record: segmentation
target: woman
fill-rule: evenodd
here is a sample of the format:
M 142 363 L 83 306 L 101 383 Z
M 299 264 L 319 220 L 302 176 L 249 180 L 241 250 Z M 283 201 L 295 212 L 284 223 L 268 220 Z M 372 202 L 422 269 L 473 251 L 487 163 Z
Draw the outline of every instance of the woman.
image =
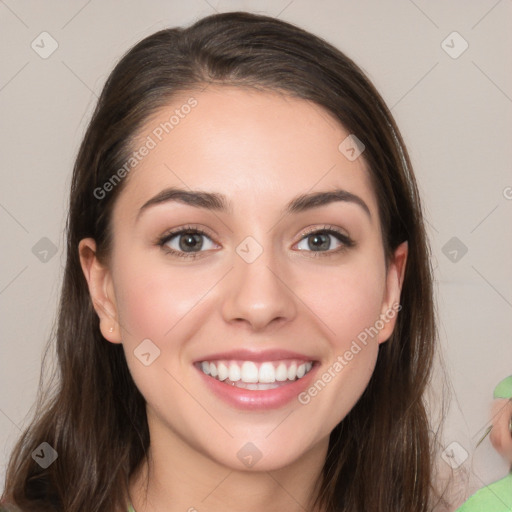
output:
M 73 175 L 67 231 L 68 249 L 57 331 L 60 384 L 54 395 L 46 400 L 15 449 L 8 468 L 4 500 L 28 511 L 160 511 L 189 510 L 428 511 L 434 507 L 431 448 L 424 395 L 430 376 L 436 336 L 429 252 L 419 195 L 406 148 L 390 112 L 371 83 L 350 59 L 321 39 L 287 23 L 268 17 L 236 12 L 210 16 L 185 29 L 165 29 L 142 40 L 122 58 L 107 81 L 77 157 Z

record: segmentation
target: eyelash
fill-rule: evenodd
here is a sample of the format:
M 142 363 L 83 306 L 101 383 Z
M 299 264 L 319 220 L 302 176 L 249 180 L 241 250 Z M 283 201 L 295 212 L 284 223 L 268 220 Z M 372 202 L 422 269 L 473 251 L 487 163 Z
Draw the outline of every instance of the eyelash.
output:
M 321 251 L 305 251 L 311 252 L 313 257 L 322 257 L 329 256 L 340 253 L 354 246 L 355 242 L 351 238 L 332 226 L 328 225 L 321 228 L 313 228 L 301 234 L 299 242 L 313 234 L 323 233 L 335 236 L 343 245 L 343 246 L 335 250 Z M 197 234 L 205 236 L 212 239 L 211 235 L 200 228 L 193 226 L 187 226 L 168 232 L 158 238 L 157 243 L 167 254 L 171 254 L 180 257 L 188 259 L 194 259 L 201 256 L 202 251 L 187 253 L 178 251 L 171 249 L 165 245 L 173 238 L 179 235 L 186 234 Z

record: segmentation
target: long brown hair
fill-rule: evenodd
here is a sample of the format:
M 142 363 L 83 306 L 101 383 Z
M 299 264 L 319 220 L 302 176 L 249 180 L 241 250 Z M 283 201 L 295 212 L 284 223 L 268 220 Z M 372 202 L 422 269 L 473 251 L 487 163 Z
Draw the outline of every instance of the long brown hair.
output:
M 8 466 L 4 498 L 29 511 L 97 512 L 127 510 L 129 478 L 148 455 L 149 435 L 144 400 L 131 377 L 121 345 L 109 343 L 102 336 L 79 260 L 78 243 L 86 236 L 96 239 L 99 257 L 108 258 L 112 235 L 109 229 L 112 209 L 125 181 L 100 199 L 93 192 L 114 176 L 133 151 L 133 142 L 144 122 L 180 92 L 196 90 L 210 83 L 224 84 L 276 91 L 314 102 L 332 114 L 350 132 L 364 143 L 366 159 L 377 199 L 387 262 L 400 242 L 407 240 L 409 251 L 401 298 L 402 306 L 391 339 L 380 345 L 376 368 L 361 399 L 331 433 L 327 458 L 320 479 L 315 503 L 329 512 L 424 512 L 431 509 L 432 449 L 425 400 L 437 338 L 430 255 L 418 190 L 405 144 L 390 112 L 378 92 L 355 63 L 324 40 L 284 21 L 238 11 L 205 17 L 189 27 L 161 30 L 138 43 L 120 60 L 106 82 L 80 148 L 73 171 L 67 225 L 67 257 L 56 330 L 56 347 L 59 375 L 55 391 L 47 387 L 40 393 L 34 418 L 15 447 Z M 44 441 L 59 453 L 56 461 L 44 470 L 30 455 Z

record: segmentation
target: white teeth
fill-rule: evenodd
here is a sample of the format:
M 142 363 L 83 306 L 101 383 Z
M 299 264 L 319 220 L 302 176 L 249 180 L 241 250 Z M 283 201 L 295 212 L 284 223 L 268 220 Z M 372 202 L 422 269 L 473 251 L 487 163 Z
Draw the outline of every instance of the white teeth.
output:
M 241 375 L 240 368 L 237 363 L 231 363 L 229 369 L 229 377 L 228 375 L 229 380 L 235 382 L 240 380 L 241 379 Z
M 288 374 L 287 369 L 285 364 L 281 362 L 277 368 L 277 369 L 275 373 L 275 380 L 281 382 L 286 381 L 288 378 Z
M 219 362 L 217 366 L 218 372 L 218 378 L 221 382 L 222 381 L 228 378 L 229 372 L 228 368 L 223 362 Z
M 242 364 L 241 371 L 241 381 L 248 383 L 257 383 L 259 376 L 258 369 L 255 363 L 251 361 L 246 361 Z
M 296 377 L 297 365 L 294 363 L 292 363 L 288 369 L 287 376 L 288 374 L 288 380 L 294 380 Z
M 242 387 L 249 389 L 270 389 L 277 386 L 276 382 L 294 381 L 301 378 L 311 370 L 313 366 L 312 362 L 303 362 L 290 360 L 277 362 L 264 362 L 257 364 L 252 361 L 230 361 L 224 360 L 214 362 L 202 361 L 199 366 L 205 375 L 210 375 L 220 381 L 226 381 L 227 384 L 233 384 L 237 383 Z M 241 384 L 256 384 L 259 386 L 246 386 Z
M 271 383 L 275 382 L 276 378 L 275 377 L 275 370 L 273 364 L 269 362 L 264 362 L 261 366 L 259 370 L 259 382 L 262 383 Z

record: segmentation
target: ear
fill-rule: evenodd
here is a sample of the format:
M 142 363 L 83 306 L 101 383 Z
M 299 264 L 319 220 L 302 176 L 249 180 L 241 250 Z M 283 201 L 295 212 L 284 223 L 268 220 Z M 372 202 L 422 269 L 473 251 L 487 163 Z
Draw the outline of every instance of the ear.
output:
M 81 240 L 78 247 L 81 265 L 83 271 L 87 282 L 94 308 L 100 319 L 100 329 L 104 338 L 113 343 L 121 343 L 120 329 L 112 279 L 109 269 L 100 263 L 96 254 L 96 244 L 94 239 L 90 238 L 86 238 Z
M 408 253 L 408 242 L 404 241 L 397 248 L 389 265 L 386 278 L 386 286 L 382 304 L 381 313 L 379 319 L 385 324 L 378 334 L 378 343 L 382 343 L 388 340 L 392 333 L 395 325 L 397 317 L 401 308 L 400 301 L 400 297 L 405 271 Z

